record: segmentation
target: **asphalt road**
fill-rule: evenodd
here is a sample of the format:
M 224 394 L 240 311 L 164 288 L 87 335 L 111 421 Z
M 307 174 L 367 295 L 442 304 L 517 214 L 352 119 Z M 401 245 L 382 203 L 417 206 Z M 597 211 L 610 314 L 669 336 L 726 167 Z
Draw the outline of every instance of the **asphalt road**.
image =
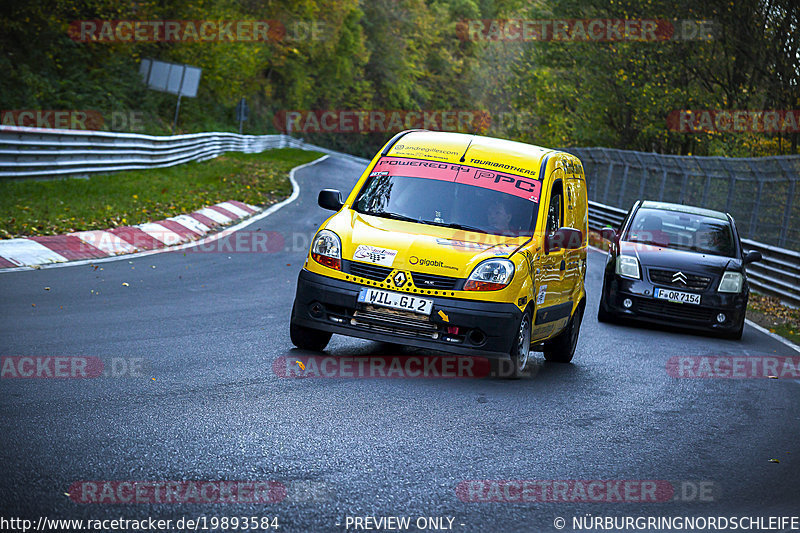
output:
M 347 516 L 452 517 L 455 531 L 555 531 L 554 518 L 564 517 L 571 532 L 573 516 L 741 516 L 800 515 L 800 382 L 790 379 L 679 379 L 667 375 L 666 362 L 672 356 L 741 355 L 799 355 L 784 345 L 748 327 L 741 342 L 648 328 L 598 324 L 595 319 L 604 255 L 591 251 L 587 279 L 588 307 L 573 365 L 546 364 L 538 353 L 532 376 L 515 382 L 498 379 L 293 379 L 276 376 L 272 364 L 278 357 L 303 355 L 289 343 L 288 322 L 297 275 L 303 263 L 309 237 L 328 214 L 316 205 L 316 192 L 324 186 L 350 190 L 362 167 L 334 157 L 297 172 L 302 192 L 296 201 L 245 229 L 282 233 L 288 248 L 279 253 L 169 253 L 103 263 L 0 274 L 0 354 L 6 356 L 87 356 L 144 360 L 144 375 L 87 379 L 0 379 L 0 504 L 2 517 L 116 518 L 223 516 L 278 516 L 282 531 L 344 531 Z M 460 501 L 455 489 L 462 480 L 669 480 L 686 489 L 685 481 L 713 485 L 713 501 L 476 503 Z M 271 504 L 76 504 L 66 493 L 80 480 L 274 480 L 287 487 L 287 499 Z M 326 352 L 336 355 L 397 354 L 392 346 L 335 336 Z

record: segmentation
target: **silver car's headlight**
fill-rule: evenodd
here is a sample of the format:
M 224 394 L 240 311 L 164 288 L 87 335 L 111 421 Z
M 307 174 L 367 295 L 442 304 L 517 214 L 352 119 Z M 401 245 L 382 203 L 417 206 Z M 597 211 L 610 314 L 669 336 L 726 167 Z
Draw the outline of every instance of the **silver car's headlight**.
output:
M 724 293 L 740 293 L 743 285 L 743 277 L 742 273 L 729 271 L 724 273 L 717 290 Z
M 636 257 L 624 255 L 621 255 L 617 257 L 615 270 L 617 274 L 626 277 L 636 279 L 640 279 L 640 272 L 639 263 Z

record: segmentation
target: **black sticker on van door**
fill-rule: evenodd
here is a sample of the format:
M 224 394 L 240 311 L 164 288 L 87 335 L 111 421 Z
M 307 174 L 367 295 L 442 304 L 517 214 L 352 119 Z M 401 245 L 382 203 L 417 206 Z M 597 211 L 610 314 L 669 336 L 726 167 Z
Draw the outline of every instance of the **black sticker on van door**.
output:
M 543 323 L 556 321 L 570 316 L 572 308 L 572 302 L 565 302 L 565 303 L 539 309 L 536 316 L 535 325 L 538 325 Z

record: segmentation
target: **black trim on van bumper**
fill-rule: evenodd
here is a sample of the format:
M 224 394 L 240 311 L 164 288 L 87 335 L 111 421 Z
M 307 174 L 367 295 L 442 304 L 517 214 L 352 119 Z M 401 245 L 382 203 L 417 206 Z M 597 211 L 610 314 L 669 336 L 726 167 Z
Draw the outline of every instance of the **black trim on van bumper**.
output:
M 487 302 L 423 295 L 434 301 L 429 321 L 422 315 L 394 314 L 374 309 L 356 301 L 363 286 L 352 282 L 334 279 L 304 270 L 299 273 L 296 295 L 291 320 L 294 324 L 323 331 L 370 340 L 393 343 L 456 354 L 500 358 L 508 358 L 512 345 L 515 341 L 522 311 L 512 303 Z M 440 310 L 448 317 L 448 323 L 439 315 Z

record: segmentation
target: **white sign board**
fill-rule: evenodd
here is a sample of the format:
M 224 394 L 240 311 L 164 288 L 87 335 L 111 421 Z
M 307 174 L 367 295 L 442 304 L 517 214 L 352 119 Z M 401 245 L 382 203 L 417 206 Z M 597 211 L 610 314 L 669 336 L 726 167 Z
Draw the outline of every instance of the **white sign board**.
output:
M 149 59 L 143 59 L 140 66 L 140 74 L 143 80 L 151 89 L 187 97 L 196 97 L 202 70 L 201 68 Z

